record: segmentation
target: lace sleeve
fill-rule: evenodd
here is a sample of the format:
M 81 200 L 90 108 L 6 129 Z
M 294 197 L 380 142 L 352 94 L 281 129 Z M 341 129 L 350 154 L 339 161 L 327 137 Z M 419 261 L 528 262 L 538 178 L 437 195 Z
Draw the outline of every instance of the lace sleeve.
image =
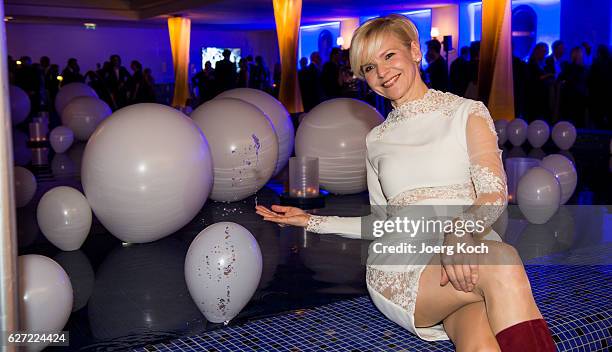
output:
M 501 152 L 498 147 L 497 138 L 492 118 L 482 102 L 474 102 L 468 116 L 466 127 L 466 141 L 470 164 L 470 174 L 476 194 L 476 198 L 473 204 L 463 215 L 474 220 L 482 220 L 487 228 L 495 222 L 507 205 L 507 191 L 506 176 L 501 158 Z
M 357 239 L 362 238 L 361 227 L 362 217 L 350 217 L 328 216 L 311 215 L 306 230 L 308 231 L 321 234 L 334 233 L 344 237 Z M 370 216 L 381 217 L 386 217 L 386 211 L 385 207 L 387 202 L 381 187 L 377 171 L 368 158 L 366 158 L 366 166 L 367 184 L 369 193 L 369 197 L 372 213 Z

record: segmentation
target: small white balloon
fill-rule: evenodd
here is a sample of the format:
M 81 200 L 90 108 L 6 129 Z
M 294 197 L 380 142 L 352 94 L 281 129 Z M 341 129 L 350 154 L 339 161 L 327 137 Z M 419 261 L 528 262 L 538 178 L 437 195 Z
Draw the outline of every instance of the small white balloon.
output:
M 513 146 L 521 146 L 525 141 L 527 137 L 527 130 L 528 126 L 526 122 L 522 119 L 516 118 L 508 123 L 506 130 L 507 136 L 509 140 Z
M 577 173 L 573 162 L 565 156 L 558 154 L 555 154 L 544 157 L 540 166 L 541 166 L 553 173 L 559 182 L 561 189 L 561 195 L 560 204 L 563 205 L 570 199 L 576 189 L 577 181 Z
M 37 189 L 37 182 L 35 177 L 32 172 L 25 168 L 17 165 L 14 169 L 14 175 L 15 197 L 16 207 L 22 207 L 26 205 L 31 201 L 35 194 Z
M 571 148 L 575 142 L 577 136 L 577 132 L 575 127 L 570 122 L 564 121 L 560 121 L 553 126 L 552 133 L 552 137 L 553 141 L 558 148 L 562 150 L 567 150 Z
M 194 301 L 207 320 L 216 323 L 228 322 L 236 316 L 250 300 L 258 286 L 262 273 L 262 256 L 260 248 L 256 240 L 250 232 L 241 225 L 231 222 L 220 222 L 209 226 L 200 232 L 191 244 L 187 253 L 185 263 L 185 278 L 190 293 Z
M 31 102 L 29 97 L 25 91 L 18 86 L 10 85 L 9 90 L 10 101 L 11 115 L 12 124 L 16 125 L 24 121 L 28 116 L 30 112 L 31 108 Z
M 70 251 L 79 249 L 84 242 L 90 230 L 92 222 L 92 211 L 86 199 L 81 192 L 73 188 L 64 186 L 60 186 L 52 189 L 45 193 L 40 200 L 37 210 L 37 218 L 40 229 L 48 240 L 57 247 L 64 251 Z
M 546 122 L 542 120 L 536 120 L 529 124 L 527 132 L 527 138 L 530 144 L 535 148 L 539 148 L 543 146 L 549 138 L 550 134 L 550 128 Z
M 69 318 L 73 305 L 73 290 L 68 276 L 62 267 L 50 258 L 40 255 L 30 255 L 19 256 L 19 265 L 20 329 L 25 332 L 38 333 L 58 333 L 63 330 Z M 31 344 L 26 348 L 30 351 L 41 351 L 49 342 L 42 342 L 37 344 Z
M 64 109 L 72 99 L 83 96 L 86 96 L 98 98 L 97 94 L 91 87 L 84 83 L 77 82 L 73 82 L 61 87 L 55 99 L 55 105 L 56 111 L 61 117 Z
M 279 101 L 269 94 L 261 90 L 249 88 L 239 88 L 226 91 L 218 95 L 218 98 L 236 98 L 252 104 L 259 108 L 270 120 L 277 134 L 279 146 L 278 149 L 278 159 L 273 176 L 277 175 L 287 164 L 290 157 L 294 149 L 294 142 L 295 130 L 289 113 L 285 107 Z
M 558 209 L 561 195 L 561 188 L 557 179 L 550 171 L 541 167 L 534 167 L 525 173 L 519 182 L 517 190 L 517 196 L 519 208 L 525 217 L 530 223 L 539 224 L 544 224 L 553 216 Z
M 265 114 L 254 105 L 243 100 L 232 98 L 217 98 L 203 104 L 193 111 L 192 116 L 193 120 L 200 128 L 206 137 L 209 143 L 213 161 L 214 175 L 214 183 L 210 196 L 212 200 L 228 202 L 241 200 L 254 194 L 266 184 L 272 176 L 277 165 L 278 151 L 278 137 L 271 122 Z
M 508 121 L 504 119 L 499 119 L 494 122 L 494 124 L 498 139 L 498 143 L 500 146 L 504 144 L 507 140 L 507 131 Z
M 73 131 L 69 128 L 64 126 L 58 126 L 52 130 L 49 137 L 51 146 L 56 153 L 63 153 L 70 148 L 74 140 L 74 135 Z
M 87 141 L 91 135 L 102 121 L 112 114 L 111 108 L 103 101 L 95 97 L 87 96 L 73 98 L 64 108 L 61 115 L 62 123 L 73 131 L 77 140 L 82 141 Z

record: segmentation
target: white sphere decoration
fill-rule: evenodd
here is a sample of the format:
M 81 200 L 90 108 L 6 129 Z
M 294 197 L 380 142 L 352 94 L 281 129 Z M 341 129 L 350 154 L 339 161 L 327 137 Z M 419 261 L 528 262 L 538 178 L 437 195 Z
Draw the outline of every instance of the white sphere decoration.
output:
M 176 231 L 189 222 L 200 210 L 206 201 L 212 185 L 212 161 L 207 141 L 192 120 L 173 108 L 157 104 L 146 103 L 128 106 L 116 112 L 102 123 L 87 143 L 82 162 L 81 179 L 86 197 L 94 213 L 107 230 L 124 242 L 143 243 L 157 240 Z
M 64 126 L 58 126 L 51 131 L 49 138 L 51 146 L 55 152 L 59 154 L 63 153 L 70 148 L 74 140 L 74 135 L 73 131 L 69 128 Z
M 296 156 L 301 157 L 309 156 L 319 158 L 320 185 L 330 192 L 337 194 L 349 194 L 361 192 L 367 189 L 365 161 L 366 157 L 366 136 L 372 129 L 383 121 L 382 116 L 372 107 L 366 103 L 355 99 L 339 98 L 326 101 L 318 105 L 309 112 L 298 128 L 296 136 Z
M 498 139 L 498 143 L 500 146 L 504 144 L 507 140 L 507 127 L 509 122 L 507 120 L 503 119 L 499 119 L 494 122 L 495 130 L 497 134 Z
M 30 112 L 31 108 L 31 102 L 29 97 L 25 91 L 21 88 L 17 86 L 10 85 L 9 89 L 10 103 L 10 107 L 12 124 L 16 125 L 24 121 L 28 116 Z
M 542 120 L 535 120 L 529 124 L 527 131 L 527 138 L 530 144 L 535 148 L 539 148 L 543 146 L 549 138 L 550 134 L 550 128 L 546 122 Z
M 530 223 L 539 224 L 546 223 L 555 213 L 558 209 L 561 196 L 561 188 L 558 181 L 551 172 L 541 167 L 534 167 L 525 173 L 519 182 L 517 189 L 517 196 L 519 208 L 525 217 Z
M 577 182 L 577 173 L 573 162 L 565 156 L 558 154 L 553 154 L 543 158 L 540 166 L 553 173 L 559 182 L 561 189 L 561 195 L 560 204 L 563 205 L 570 199 L 576 188 Z
M 577 132 L 575 127 L 570 122 L 566 121 L 560 121 L 553 126 L 552 133 L 552 139 L 555 144 L 559 149 L 564 150 L 568 150 L 572 147 L 575 142 L 577 136 Z
M 69 318 L 73 305 L 73 290 L 68 276 L 62 267 L 50 258 L 40 255 L 19 255 L 19 269 L 20 329 L 25 332 L 40 333 L 58 333 L 63 330 Z M 41 351 L 48 343 L 42 341 L 41 343 L 28 345 L 28 351 Z
M 295 131 L 289 112 L 286 109 L 276 98 L 265 92 L 257 89 L 247 88 L 239 88 L 226 91 L 218 95 L 218 98 L 236 98 L 252 104 L 259 108 L 270 120 L 277 134 L 279 146 L 277 164 L 273 176 L 277 175 L 287 164 L 290 157 L 294 149 Z
M 72 99 L 83 96 L 86 96 L 98 98 L 97 93 L 91 87 L 84 83 L 77 82 L 73 82 L 61 87 L 61 89 L 59 90 L 55 100 L 55 104 L 56 112 L 61 116 L 63 110 L 68 104 Z
M 527 137 L 527 132 L 528 124 L 523 120 L 518 118 L 509 122 L 506 131 L 508 139 L 513 146 L 521 146 L 525 141 Z
M 88 235 L 92 224 L 92 212 L 87 200 L 82 193 L 73 188 L 65 186 L 59 186 L 47 191 L 41 198 L 37 210 L 37 219 L 40 229 L 48 240 L 55 246 L 64 251 L 71 251 L 79 249 L 84 242 Z
M 200 232 L 190 245 L 185 261 L 185 279 L 190 293 L 194 301 L 207 320 L 215 323 L 228 322 L 236 316 L 250 300 L 258 286 L 261 277 L 263 262 L 260 248 L 256 240 L 248 230 L 241 225 L 231 222 L 220 222 L 209 226 Z
M 95 97 L 87 96 L 73 98 L 64 108 L 61 115 L 62 123 L 73 131 L 77 140 L 82 141 L 87 141 L 91 135 L 102 121 L 112 114 L 111 108 L 103 101 Z
M 22 207 L 26 205 L 31 201 L 35 194 L 37 189 L 37 182 L 35 177 L 32 172 L 25 168 L 17 165 L 14 169 L 14 176 L 15 198 L 16 207 Z
M 209 143 L 213 161 L 214 173 L 214 183 L 210 196 L 214 201 L 238 201 L 256 193 L 260 189 L 269 181 L 277 165 L 278 149 L 278 140 L 272 124 L 263 112 L 254 105 L 242 100 L 231 98 L 217 98 L 203 104 L 193 111 L 192 118 L 205 135 Z

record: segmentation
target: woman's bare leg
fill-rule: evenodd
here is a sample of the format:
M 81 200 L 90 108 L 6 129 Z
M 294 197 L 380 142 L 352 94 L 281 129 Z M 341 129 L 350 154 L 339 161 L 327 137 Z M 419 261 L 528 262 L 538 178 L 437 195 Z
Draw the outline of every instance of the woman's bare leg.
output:
M 434 325 L 442 321 L 453 313 L 467 304 L 484 301 L 486 302 L 488 320 L 494 335 L 508 327 L 524 321 L 542 318 L 533 298 L 529 282 L 520 259 L 514 248 L 506 244 L 492 241 L 484 241 L 489 248 L 489 252 L 479 264 L 479 281 L 472 292 L 457 291 L 450 283 L 444 286 L 440 286 L 440 273 L 439 256 L 434 256 L 421 275 L 415 311 L 415 325 L 420 328 Z
M 454 344 L 457 352 L 482 352 L 486 351 L 497 352 L 501 350 L 489 324 L 485 305 L 483 301 L 472 303 L 464 306 L 451 314 L 443 321 L 444 327 L 449 337 Z

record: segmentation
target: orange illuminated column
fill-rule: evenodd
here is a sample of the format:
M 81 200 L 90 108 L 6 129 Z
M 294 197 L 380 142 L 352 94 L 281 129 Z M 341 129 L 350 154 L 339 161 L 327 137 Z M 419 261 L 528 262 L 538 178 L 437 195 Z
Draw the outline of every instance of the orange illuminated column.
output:
M 190 19 L 181 17 L 173 17 L 168 19 L 168 23 L 175 78 L 175 85 L 174 94 L 172 102 L 172 107 L 185 107 L 187 99 L 189 98 L 188 77 L 189 61 L 190 39 L 190 27 L 191 23 Z
M 349 49 L 351 45 L 351 42 L 354 31 L 359 27 L 359 18 L 350 18 L 340 21 L 340 32 L 342 39 L 343 37 L 342 49 Z
M 480 97 L 484 98 L 493 118 L 511 120 L 515 118 L 513 87 L 511 38 L 511 0 L 482 0 L 482 27 L 478 90 Z
M 303 108 L 299 86 L 297 71 L 297 55 L 298 37 L 301 15 L 302 0 L 273 0 L 273 5 L 276 24 L 276 28 L 279 46 L 281 69 L 281 77 L 279 95 L 279 100 L 287 109 L 291 113 L 303 112 Z

